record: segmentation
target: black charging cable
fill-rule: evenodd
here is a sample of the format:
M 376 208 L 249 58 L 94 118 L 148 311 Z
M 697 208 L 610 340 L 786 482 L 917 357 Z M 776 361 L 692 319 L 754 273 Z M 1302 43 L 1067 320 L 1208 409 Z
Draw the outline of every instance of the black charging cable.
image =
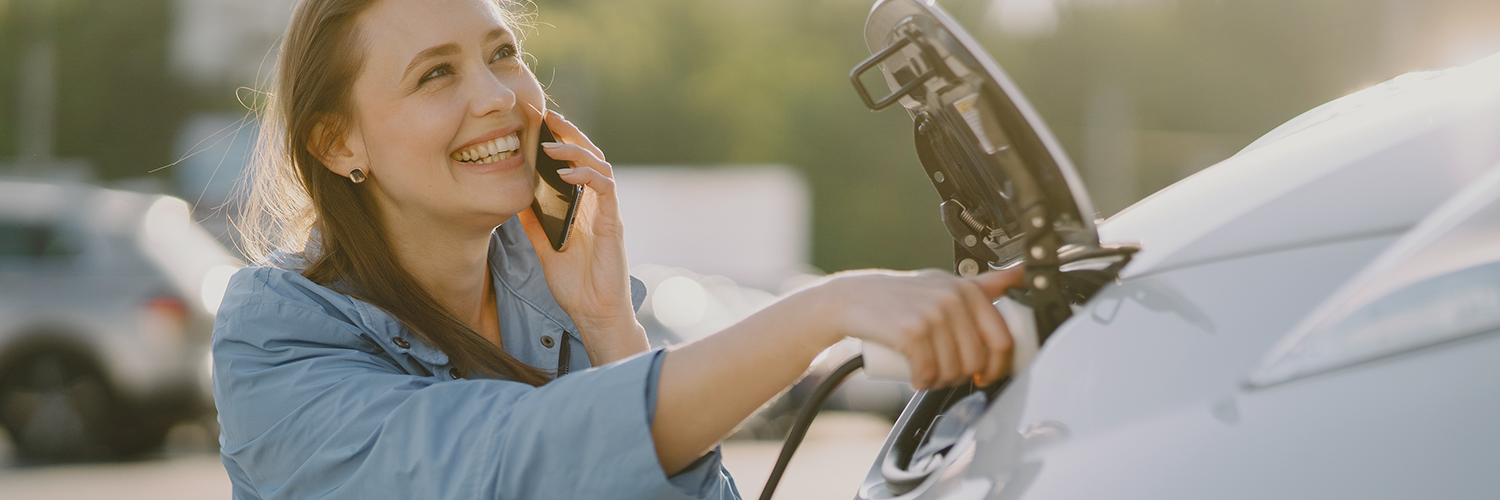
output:
M 800 411 L 790 430 L 777 461 L 760 495 L 760 500 L 770 500 L 792 456 L 804 438 L 812 421 L 820 411 L 824 402 L 845 379 L 855 371 L 862 368 L 864 361 L 862 355 L 856 355 L 842 363 L 827 376 L 817 387 L 809 400 Z

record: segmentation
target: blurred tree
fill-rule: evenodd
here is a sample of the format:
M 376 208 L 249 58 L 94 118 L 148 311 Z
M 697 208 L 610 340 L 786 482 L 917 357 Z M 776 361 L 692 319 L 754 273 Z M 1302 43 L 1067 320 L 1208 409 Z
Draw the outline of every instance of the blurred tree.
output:
M 1383 64 L 1384 4 L 1359 0 L 1168 1 L 1150 0 L 1063 3 L 1054 31 L 1043 34 L 1007 33 L 995 8 L 1008 0 L 955 0 L 944 4 L 966 23 L 997 60 L 1013 76 L 1077 161 L 1103 215 L 1110 215 L 1127 204 L 1230 155 L 1261 134 L 1296 115 L 1333 98 L 1394 76 Z M 1123 187 L 1108 183 L 1110 168 L 1135 169 L 1129 192 L 1110 193 Z M 1102 137 L 1112 125 L 1124 127 L 1129 144 L 1114 151 Z M 1099 99 L 1123 101 L 1126 123 L 1112 124 L 1110 103 L 1099 107 Z M 1125 161 L 1110 155 L 1134 156 Z
M 861 34 L 868 3 L 848 0 L 775 1 L 711 0 L 639 0 L 540 4 L 537 32 L 527 40 L 527 50 L 537 56 L 537 72 L 562 111 L 580 122 L 614 162 L 686 164 L 772 162 L 792 164 L 804 172 L 813 189 L 813 264 L 828 271 L 860 267 L 950 267 L 951 248 L 936 216 L 937 197 L 925 180 L 910 144 L 910 121 L 898 111 L 871 115 L 855 97 L 846 72 L 867 54 Z
M 910 122 L 898 109 L 873 115 L 863 109 L 848 84 L 847 70 L 868 55 L 860 33 L 870 2 L 859 0 L 577 0 L 539 5 L 539 26 L 527 47 L 538 58 L 538 72 L 563 111 L 584 125 L 617 163 L 783 162 L 801 168 L 811 182 L 814 195 L 814 264 L 829 271 L 864 266 L 916 267 L 950 265 L 949 245 L 938 221 L 934 197 L 912 154 Z M 1225 157 L 1278 124 L 1320 103 L 1396 75 L 1387 63 L 1392 23 L 1417 23 L 1391 13 L 1401 3 L 1403 16 L 1437 8 L 1408 2 L 1264 0 L 945 0 L 942 4 L 967 26 L 1016 80 L 1079 165 L 1102 217 Z M 1008 4 L 1040 4 L 1057 9 L 1047 29 L 1021 34 L 1007 33 L 998 14 Z
M 170 163 L 170 147 L 179 122 L 193 103 L 167 69 L 167 43 L 171 0 L 7 0 L 0 9 L 0 35 L 4 42 L 0 55 L 0 93 L 8 104 L 0 107 L 0 158 L 8 159 L 16 154 L 18 118 L 15 113 L 16 87 L 20 69 L 19 54 L 39 31 L 35 25 L 50 16 L 38 15 L 41 8 L 50 8 L 55 55 L 54 157 L 87 159 L 94 167 L 96 175 L 105 180 L 144 176 L 153 169 Z
M 899 109 L 871 114 L 851 90 L 846 72 L 868 55 L 861 35 L 870 0 L 549 0 L 535 3 L 537 25 L 526 47 L 536 58 L 537 73 L 564 113 L 583 126 L 618 164 L 787 163 L 803 171 L 814 192 L 813 264 L 830 271 L 859 267 L 949 267 L 950 247 L 936 211 L 937 199 L 914 159 L 910 121 Z M 1487 0 L 941 0 L 1010 73 L 1076 160 L 1103 216 L 1227 156 L 1274 126 L 1313 106 L 1407 70 L 1457 62 L 1416 56 L 1444 51 L 1431 40 L 1458 43 L 1474 29 L 1493 34 L 1500 10 Z M 0 0 L 0 164 L 16 155 L 19 57 L 37 19 L 32 11 L 43 2 L 52 8 L 57 58 L 55 155 L 88 158 L 104 180 L 137 177 L 169 162 L 177 129 L 188 114 L 206 111 L 245 112 L 234 96 L 238 81 L 210 87 L 182 82 L 168 68 L 170 25 L 178 0 Z M 1006 5 L 1052 8 L 1030 31 L 1007 30 Z
M 0 163 L 4 163 L 15 156 L 17 148 L 16 113 L 18 60 L 22 38 L 16 22 L 16 9 L 11 0 L 0 0 Z

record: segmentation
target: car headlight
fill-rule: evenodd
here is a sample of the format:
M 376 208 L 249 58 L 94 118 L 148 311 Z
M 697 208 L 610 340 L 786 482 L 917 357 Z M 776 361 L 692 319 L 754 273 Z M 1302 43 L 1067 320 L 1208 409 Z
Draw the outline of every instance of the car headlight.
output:
M 1264 387 L 1477 334 L 1500 329 L 1500 168 L 1496 168 L 1424 219 L 1293 330 L 1247 378 L 1247 386 Z

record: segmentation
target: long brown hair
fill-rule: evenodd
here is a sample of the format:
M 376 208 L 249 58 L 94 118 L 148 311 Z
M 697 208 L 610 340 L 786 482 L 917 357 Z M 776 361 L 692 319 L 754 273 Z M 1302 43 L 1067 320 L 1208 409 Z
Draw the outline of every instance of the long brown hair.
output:
M 453 365 L 464 373 L 496 375 L 539 386 L 549 379 L 541 370 L 524 364 L 478 334 L 442 304 L 401 265 L 390 245 L 375 202 L 367 189 L 328 169 L 308 145 L 317 146 L 318 137 L 342 137 L 353 117 L 352 86 L 363 65 L 363 46 L 356 17 L 379 0 L 303 0 L 298 4 L 281 44 L 275 88 L 263 107 L 259 143 L 248 175 L 246 205 L 238 223 L 248 256 L 258 260 L 279 249 L 301 251 L 307 262 L 302 274 L 315 283 L 335 288 L 383 309 L 423 340 L 447 354 Z M 508 0 L 490 0 L 499 3 L 512 25 L 518 16 L 507 11 Z

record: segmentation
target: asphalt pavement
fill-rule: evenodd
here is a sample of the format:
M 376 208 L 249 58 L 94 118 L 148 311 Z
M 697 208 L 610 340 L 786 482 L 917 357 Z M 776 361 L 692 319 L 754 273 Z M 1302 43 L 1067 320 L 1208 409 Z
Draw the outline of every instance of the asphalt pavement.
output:
M 205 449 L 202 436 L 188 428 L 169 441 L 168 450 L 156 458 L 131 462 L 42 466 L 19 466 L 15 464 L 5 433 L 0 432 L 0 499 L 9 500 L 228 500 L 231 496 L 229 482 L 216 454 Z M 826 412 L 815 422 L 788 468 L 774 498 L 781 500 L 818 500 L 852 498 L 878 452 L 891 424 L 879 417 L 858 413 Z M 749 499 L 757 498 L 781 448 L 780 441 L 735 440 L 723 445 L 725 466 L 735 478 L 743 497 Z

